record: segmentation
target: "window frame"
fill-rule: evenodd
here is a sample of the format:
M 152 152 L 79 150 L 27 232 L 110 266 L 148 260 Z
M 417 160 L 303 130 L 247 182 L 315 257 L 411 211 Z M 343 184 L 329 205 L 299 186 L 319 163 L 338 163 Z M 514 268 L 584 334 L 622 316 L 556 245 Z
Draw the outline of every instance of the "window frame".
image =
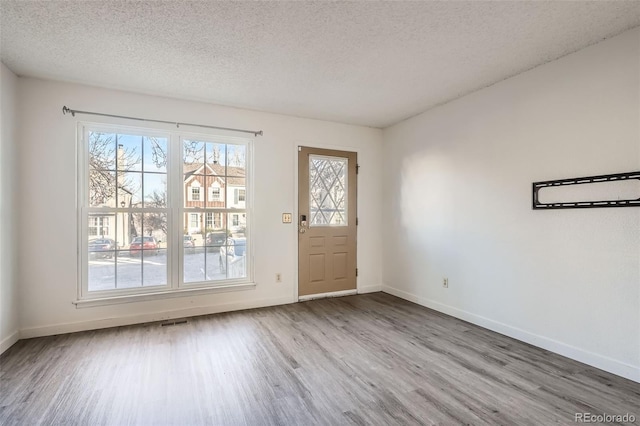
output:
M 245 137 L 235 137 L 215 132 L 207 133 L 188 132 L 181 129 L 168 129 L 164 126 L 136 127 L 110 122 L 79 122 L 77 124 L 76 147 L 78 162 L 76 169 L 77 175 L 76 195 L 78 220 L 78 251 L 77 300 L 73 302 L 79 307 L 90 306 L 97 306 L 141 300 L 151 300 L 170 297 L 188 296 L 225 291 L 255 288 L 254 276 L 253 243 L 251 232 L 253 217 L 252 207 L 253 169 L 253 140 Z M 184 283 L 183 217 L 185 213 L 199 213 L 201 209 L 185 208 L 188 196 L 184 190 L 183 169 L 183 143 L 184 139 L 245 146 L 245 184 L 247 197 L 244 212 L 249 215 L 246 225 L 245 235 L 247 240 L 246 257 L 246 277 L 234 279 L 215 280 L 192 283 Z M 155 212 L 156 210 L 167 215 L 168 228 L 167 235 L 167 284 L 147 287 L 143 286 L 133 288 L 92 291 L 88 291 L 88 277 L 89 263 L 88 240 L 99 236 L 89 237 L 89 213 L 104 212 L 105 215 L 122 213 Z M 167 163 L 166 167 L 167 189 L 167 207 L 141 209 L 133 207 L 90 207 L 88 198 L 89 194 L 89 150 L 88 138 L 90 132 L 98 132 L 167 138 Z M 215 215 L 216 210 L 206 209 Z

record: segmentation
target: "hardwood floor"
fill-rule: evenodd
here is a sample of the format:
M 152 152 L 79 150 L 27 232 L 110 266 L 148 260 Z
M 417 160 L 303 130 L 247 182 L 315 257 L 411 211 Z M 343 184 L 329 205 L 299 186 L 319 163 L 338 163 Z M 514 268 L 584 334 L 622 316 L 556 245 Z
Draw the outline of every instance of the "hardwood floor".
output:
M 273 424 L 290 425 L 495 424 L 573 424 L 575 413 L 633 414 L 640 421 L 640 384 L 604 372 L 383 293 L 376 293 L 187 319 L 188 323 L 169 326 L 154 323 L 20 341 L 0 357 L 0 425 L 64 424 L 103 425 L 254 425 Z

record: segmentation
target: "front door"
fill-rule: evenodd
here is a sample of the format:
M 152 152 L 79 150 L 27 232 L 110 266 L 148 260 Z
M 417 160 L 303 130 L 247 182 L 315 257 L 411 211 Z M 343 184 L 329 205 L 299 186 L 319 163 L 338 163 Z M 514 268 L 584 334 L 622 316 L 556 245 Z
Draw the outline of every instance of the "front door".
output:
M 298 195 L 299 203 L 298 210 L 299 262 L 298 295 L 304 296 L 356 289 L 356 226 L 357 156 L 356 152 L 351 152 L 304 147 L 299 147 Z

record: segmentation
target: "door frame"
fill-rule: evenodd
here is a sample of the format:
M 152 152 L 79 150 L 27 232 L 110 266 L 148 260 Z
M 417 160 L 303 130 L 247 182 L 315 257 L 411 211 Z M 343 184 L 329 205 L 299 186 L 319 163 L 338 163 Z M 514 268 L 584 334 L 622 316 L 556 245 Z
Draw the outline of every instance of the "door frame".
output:
M 294 155 L 294 169 L 293 173 L 294 177 L 294 186 L 293 227 L 292 232 L 294 240 L 294 245 L 296 256 L 295 258 L 294 275 L 293 303 L 299 302 L 298 288 L 299 282 L 299 249 L 298 226 L 299 211 L 298 207 L 299 199 L 298 170 L 299 166 L 298 157 L 299 152 L 298 149 L 301 146 L 313 148 L 354 152 L 358 154 L 358 165 L 361 161 L 361 149 L 353 146 L 343 145 L 322 144 L 300 141 L 294 143 L 293 157 Z M 356 265 L 360 265 L 360 252 L 356 247 Z M 357 208 L 361 204 L 360 196 L 361 192 L 359 189 L 356 195 L 357 203 Z M 360 282 L 356 275 L 356 294 L 360 293 Z M 358 174 L 356 174 L 356 184 L 358 188 L 360 184 Z M 335 294 L 337 297 L 339 294 Z

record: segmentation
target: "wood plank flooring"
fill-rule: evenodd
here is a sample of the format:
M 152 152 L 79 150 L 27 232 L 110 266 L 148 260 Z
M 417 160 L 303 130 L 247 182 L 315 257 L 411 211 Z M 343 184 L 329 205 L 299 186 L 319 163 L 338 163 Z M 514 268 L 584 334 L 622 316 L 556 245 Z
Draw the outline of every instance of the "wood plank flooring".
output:
M 640 421 L 640 384 L 604 372 L 383 293 L 376 293 L 192 318 L 185 324 L 163 327 L 155 323 L 25 340 L 17 343 L 0 357 L 0 425 L 64 424 L 69 425 L 344 425 L 444 424 L 505 425 L 574 424 L 574 412 L 618 414 L 632 413 Z

